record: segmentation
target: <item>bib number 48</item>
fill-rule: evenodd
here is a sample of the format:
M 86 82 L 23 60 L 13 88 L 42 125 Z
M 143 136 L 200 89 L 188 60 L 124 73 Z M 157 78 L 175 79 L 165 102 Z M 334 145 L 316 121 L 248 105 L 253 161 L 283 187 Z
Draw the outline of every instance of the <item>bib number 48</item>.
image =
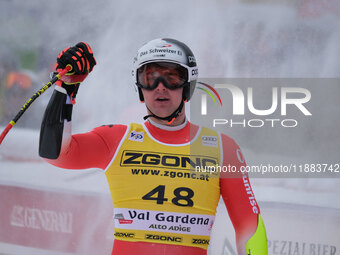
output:
M 175 197 L 171 200 L 173 204 L 177 205 L 178 206 L 187 206 L 192 207 L 194 204 L 193 200 L 191 199 L 194 195 L 194 191 L 192 189 L 185 187 L 177 187 L 173 192 L 173 193 Z M 165 198 L 165 185 L 159 185 L 141 198 L 144 200 L 153 200 L 157 201 L 157 204 L 162 204 L 166 201 L 168 201 L 168 198 Z

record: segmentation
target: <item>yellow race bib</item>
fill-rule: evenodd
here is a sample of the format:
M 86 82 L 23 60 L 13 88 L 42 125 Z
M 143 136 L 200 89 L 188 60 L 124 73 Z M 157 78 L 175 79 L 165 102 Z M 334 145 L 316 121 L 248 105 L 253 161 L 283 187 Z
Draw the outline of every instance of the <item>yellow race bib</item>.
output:
M 197 247 L 207 249 L 210 235 L 220 195 L 219 177 L 217 173 L 207 173 L 195 171 L 200 167 L 221 165 L 221 139 L 216 132 L 206 128 L 199 128 L 196 136 L 190 143 L 182 144 L 165 144 L 153 138 L 145 126 L 132 123 L 129 127 L 105 173 L 110 187 L 114 208 L 115 238 L 120 240 L 149 242 L 181 245 Z

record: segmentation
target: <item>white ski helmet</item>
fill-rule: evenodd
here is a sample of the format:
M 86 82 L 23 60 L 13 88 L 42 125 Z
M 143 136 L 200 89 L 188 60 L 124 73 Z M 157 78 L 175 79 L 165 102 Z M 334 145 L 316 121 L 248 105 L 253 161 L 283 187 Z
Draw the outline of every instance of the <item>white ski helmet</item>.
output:
M 195 58 L 192 52 L 189 47 L 185 44 L 177 40 L 168 38 L 159 38 L 150 41 L 143 45 L 138 51 L 135 57 L 133 62 L 133 66 L 132 75 L 135 83 L 138 88 L 139 95 L 140 101 L 144 102 L 144 99 L 141 88 L 138 81 L 138 69 L 144 65 L 149 63 L 158 62 L 164 62 L 175 63 L 185 68 L 187 80 L 181 87 L 183 87 L 183 101 L 189 101 L 194 91 L 196 83 L 198 76 L 198 70 Z

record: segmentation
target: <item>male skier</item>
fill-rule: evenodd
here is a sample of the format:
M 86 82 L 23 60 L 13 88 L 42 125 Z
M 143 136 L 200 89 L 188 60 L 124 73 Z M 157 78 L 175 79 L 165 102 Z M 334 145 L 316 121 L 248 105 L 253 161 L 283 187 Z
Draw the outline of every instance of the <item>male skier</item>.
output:
M 148 115 L 144 117 L 146 121 L 142 124 L 118 125 L 109 125 L 98 127 L 87 133 L 72 135 L 71 130 L 72 109 L 80 84 L 97 64 L 89 45 L 83 42 L 66 49 L 58 55 L 56 68 L 57 72 L 71 64 L 72 70 L 58 82 L 44 115 L 41 128 L 39 154 L 53 165 L 64 168 L 73 169 L 99 168 L 104 170 L 111 192 L 114 210 L 115 239 L 112 254 L 116 255 L 137 254 L 171 254 L 200 255 L 207 254 L 211 229 L 215 218 L 217 204 L 221 194 L 235 229 L 238 255 L 267 255 L 267 243 L 264 225 L 260 215 L 260 211 L 246 174 L 239 173 L 230 175 L 224 173 L 196 171 L 197 167 L 235 166 L 239 170 L 245 163 L 239 147 L 232 139 L 213 130 L 190 123 L 185 114 L 185 103 L 190 100 L 198 77 L 198 70 L 195 58 L 191 50 L 183 43 L 173 39 L 163 38 L 153 40 L 143 45 L 138 51 L 134 61 L 133 75 L 138 92 L 140 101 L 145 103 Z

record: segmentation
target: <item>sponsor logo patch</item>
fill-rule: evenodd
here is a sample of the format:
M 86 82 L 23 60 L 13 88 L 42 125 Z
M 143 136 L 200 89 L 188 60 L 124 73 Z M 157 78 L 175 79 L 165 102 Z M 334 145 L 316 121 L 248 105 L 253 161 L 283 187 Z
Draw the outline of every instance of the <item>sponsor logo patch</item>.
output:
M 132 224 L 133 222 L 133 220 L 129 219 L 124 219 L 124 215 L 122 214 L 115 214 L 114 219 L 118 219 L 119 223 L 122 224 Z
M 144 136 L 144 132 L 142 132 L 132 131 L 130 134 L 128 139 L 132 141 L 143 142 Z
M 216 166 L 217 162 L 217 158 L 194 155 L 171 154 L 137 151 L 131 151 L 127 150 L 123 152 L 120 165 L 123 166 L 152 166 L 156 167 L 167 168 L 184 169 L 189 170 L 188 167 L 196 169 L 198 167 Z
M 179 243 L 182 242 L 182 238 L 180 237 L 173 236 L 159 235 L 146 234 L 145 237 L 145 239 L 158 240 L 171 242 L 175 242 Z
M 203 146 L 217 147 L 218 145 L 218 141 L 216 136 L 202 136 L 202 142 Z
M 114 235 L 115 237 L 128 238 L 132 238 L 136 235 L 134 233 L 122 232 L 115 232 Z

